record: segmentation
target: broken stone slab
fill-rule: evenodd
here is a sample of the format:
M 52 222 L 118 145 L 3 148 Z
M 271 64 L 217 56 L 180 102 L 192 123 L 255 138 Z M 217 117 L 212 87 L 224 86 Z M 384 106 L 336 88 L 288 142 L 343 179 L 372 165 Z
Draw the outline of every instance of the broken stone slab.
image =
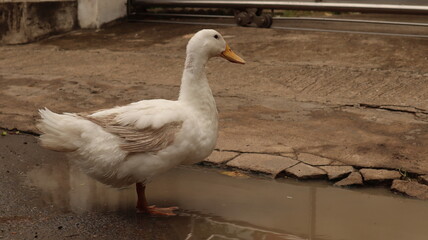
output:
M 364 181 L 383 181 L 388 180 L 399 179 L 401 178 L 401 174 L 397 171 L 393 170 L 377 169 L 372 169 L 366 168 L 364 169 L 360 169 L 360 173 L 361 173 L 364 179 Z
M 428 185 L 428 175 L 421 175 L 420 177 L 419 175 L 419 180 L 423 183 Z
M 260 172 L 272 175 L 275 178 L 279 173 L 288 168 L 298 163 L 299 162 L 290 158 L 281 156 L 266 154 L 256 154 L 246 153 L 240 155 L 227 163 L 226 165 L 232 167 L 248 170 Z
M 362 176 L 359 172 L 352 172 L 349 176 L 339 181 L 334 184 L 336 186 L 341 186 L 341 187 L 345 186 L 362 185 L 363 185 L 363 181 Z
M 350 173 L 355 171 L 355 169 L 351 166 L 322 166 L 318 167 L 320 168 L 326 172 L 328 172 L 327 173 L 329 180 L 334 180 L 340 178 L 342 178 L 350 174 Z
M 207 163 L 217 164 L 221 164 L 226 162 L 236 157 L 240 153 L 233 152 L 215 151 L 208 157 L 208 158 L 203 161 Z
M 316 166 L 325 165 L 329 165 L 333 160 L 315 155 L 307 153 L 300 153 L 298 156 L 298 160 L 307 164 Z
M 301 162 L 285 170 L 286 175 L 290 175 L 299 179 L 317 179 L 324 178 L 327 174 L 326 172 L 321 169 Z
M 333 166 L 348 166 L 348 165 L 340 161 L 335 160 L 335 161 L 332 162 L 328 165 Z
M 413 197 L 424 200 L 428 200 L 428 186 L 414 181 L 398 180 L 394 180 L 391 187 L 391 190 L 399 192 L 407 195 Z
M 297 159 L 296 155 L 293 153 L 282 153 L 279 155 L 286 157 L 294 159 Z

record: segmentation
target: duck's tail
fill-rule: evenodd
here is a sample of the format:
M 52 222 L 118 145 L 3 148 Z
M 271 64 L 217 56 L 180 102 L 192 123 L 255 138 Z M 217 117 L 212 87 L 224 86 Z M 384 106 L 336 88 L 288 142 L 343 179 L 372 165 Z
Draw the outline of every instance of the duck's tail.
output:
M 66 114 L 58 114 L 53 112 L 46 108 L 44 109 L 40 109 L 39 112 L 41 118 L 36 126 L 42 133 L 39 139 L 40 141 L 40 145 L 50 150 L 66 152 L 71 152 L 77 150 L 80 145 L 81 141 L 81 137 L 82 131 L 79 126 L 79 117 L 74 114 L 64 113 Z

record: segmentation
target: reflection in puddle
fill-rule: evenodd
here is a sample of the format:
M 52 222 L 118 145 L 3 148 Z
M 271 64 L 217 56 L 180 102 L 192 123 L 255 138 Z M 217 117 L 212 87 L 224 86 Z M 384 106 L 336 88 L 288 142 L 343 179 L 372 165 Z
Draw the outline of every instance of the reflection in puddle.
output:
M 211 217 L 204 217 L 196 214 L 192 214 L 191 217 L 190 231 L 185 240 L 196 239 L 208 239 L 212 240 L 229 239 L 273 239 L 296 240 L 303 239 L 298 237 L 286 234 L 281 234 L 274 232 L 253 227 L 247 226 L 242 224 L 238 224 L 224 221 L 219 221 L 215 220 Z M 188 214 L 183 214 L 181 215 L 185 216 Z
M 374 194 L 366 191 L 352 191 L 328 186 L 324 183 L 317 183 L 289 181 L 279 181 L 251 178 L 239 178 L 222 175 L 214 170 L 189 167 L 179 167 L 163 175 L 148 185 L 147 194 L 150 203 L 162 206 L 174 205 L 182 208 L 178 217 L 162 218 L 158 220 L 175 229 L 174 232 L 179 234 L 180 239 L 208 239 L 212 240 L 229 239 L 264 239 L 268 240 L 281 239 L 342 239 L 346 240 L 397 239 L 425 240 L 427 235 L 426 224 L 428 217 L 428 202 L 404 198 L 391 194 L 387 191 L 376 190 Z M 123 189 L 113 189 L 93 180 L 62 159 L 34 169 L 28 173 L 30 184 L 42 189 L 45 201 L 65 210 L 80 213 L 95 211 L 100 212 L 123 212 L 134 215 L 136 198 L 134 186 Z
M 82 172 L 75 166 L 64 161 L 60 161 L 34 169 L 27 174 L 31 185 L 38 187 L 43 191 L 43 195 L 44 201 L 57 207 L 77 213 L 82 213 L 90 211 L 109 212 L 128 212 L 135 214 L 136 195 L 134 186 L 121 189 L 114 189 L 93 180 Z M 248 224 L 228 222 L 220 217 L 208 216 L 195 211 L 190 206 L 179 212 L 179 217 L 167 218 L 163 219 L 171 225 L 178 225 L 187 230 L 186 234 L 182 234 L 184 239 L 192 240 L 197 239 L 208 239 L 212 240 L 229 239 L 279 239 L 293 240 L 304 239 L 295 236 L 255 227 Z M 172 195 L 182 190 L 181 186 L 187 185 L 186 181 L 195 181 L 199 176 L 194 175 L 205 174 L 194 169 L 184 168 L 178 168 L 173 170 L 153 183 L 149 185 L 147 193 L 149 199 L 149 203 L 155 203 L 158 205 L 178 205 L 181 207 L 188 204 L 177 203 L 176 200 L 188 202 L 192 200 L 187 201 L 179 196 L 177 200 Z M 214 172 L 209 172 L 208 178 L 213 176 L 224 177 Z M 184 178 L 182 183 L 177 182 L 176 179 Z M 188 193 L 189 197 L 199 193 Z M 192 189 L 192 184 L 188 184 L 187 188 Z M 215 203 L 212 203 L 212 207 L 215 207 Z M 175 186 L 166 186 L 172 184 Z
M 79 170 L 76 166 L 72 165 L 68 166 L 68 163 L 64 161 L 60 161 L 29 171 L 28 176 L 33 185 L 39 187 L 45 193 L 43 196 L 45 201 L 52 203 L 58 207 L 77 213 L 81 213 L 89 211 L 114 211 L 131 209 L 136 200 L 136 196 L 133 188 L 121 189 L 117 189 L 111 188 L 91 179 Z

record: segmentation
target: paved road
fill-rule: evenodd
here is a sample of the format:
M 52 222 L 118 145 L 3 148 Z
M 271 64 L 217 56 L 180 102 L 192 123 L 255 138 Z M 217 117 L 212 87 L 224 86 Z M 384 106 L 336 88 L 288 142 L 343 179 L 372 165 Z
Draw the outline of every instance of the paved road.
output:
M 33 136 L 19 135 L 0 136 L 0 187 L 3 191 L 0 195 L 0 239 L 118 239 L 179 240 L 238 239 L 282 239 L 286 240 L 317 239 L 319 235 L 326 240 L 334 239 L 353 240 L 377 240 L 381 238 L 391 240 L 402 240 L 404 235 L 411 240 L 426 240 L 426 222 L 420 220 L 427 217 L 428 205 L 424 202 L 395 195 L 385 190 L 351 190 L 332 187 L 325 182 L 310 183 L 291 180 L 276 180 L 260 177 L 253 178 L 241 173 L 198 167 L 182 167 L 172 170 L 148 184 L 147 195 L 150 203 L 160 206 L 180 206 L 179 216 L 166 218 L 140 215 L 135 213 L 136 192 L 133 186 L 123 189 L 114 189 L 101 184 L 91 179 L 74 166 L 68 162 L 64 154 L 42 149 Z
M 276 155 L 280 154 L 300 161 L 300 154 L 309 153 L 359 168 L 381 168 L 405 171 L 419 175 L 428 174 L 428 116 L 427 61 L 428 39 L 418 38 L 311 32 L 289 31 L 221 26 L 216 28 L 224 34 L 231 47 L 248 61 L 244 66 L 229 63 L 220 59 L 213 59 L 208 66 L 208 76 L 217 102 L 220 115 L 220 134 L 217 149 L 242 154 L 253 154 L 258 153 Z M 0 127 L 36 132 L 34 125 L 37 118 L 37 108 L 48 107 L 55 111 L 75 112 L 92 110 L 120 105 L 143 99 L 160 98 L 175 99 L 178 94 L 186 44 L 192 33 L 206 26 L 194 26 L 162 24 L 122 23 L 100 31 L 77 31 L 33 44 L 18 46 L 2 46 L 0 60 L 0 104 L 1 108 Z M 258 161 L 258 155 L 254 155 L 253 161 Z M 240 167 L 251 169 L 249 165 Z
M 359 168 L 367 167 L 397 169 L 420 175 L 428 173 L 428 120 L 427 57 L 428 39 L 351 34 L 340 34 L 231 27 L 217 27 L 225 37 L 232 48 L 247 60 L 247 65 L 241 67 L 215 58 L 209 63 L 207 71 L 220 114 L 220 134 L 217 154 L 233 153 L 235 157 L 256 156 L 250 161 L 260 161 L 260 155 L 282 157 L 298 161 L 302 155 L 312 154 Z M 176 99 L 178 92 L 186 44 L 191 34 L 205 26 L 188 26 L 184 25 L 121 23 L 96 32 L 81 30 L 33 44 L 14 46 L 0 46 L 0 127 L 35 132 L 34 124 L 37 118 L 37 109 L 47 107 L 60 112 L 79 112 L 120 105 L 143 99 L 157 98 Z M 146 237 L 161 236 L 157 239 L 174 239 L 170 236 L 186 236 L 183 232 L 164 230 L 181 223 L 186 231 L 193 218 L 187 218 L 182 221 L 164 221 L 137 217 L 128 211 L 103 213 L 93 212 L 78 214 L 68 212 L 48 202 L 66 202 L 70 200 L 41 194 L 40 190 L 24 186 L 27 171 L 44 164 L 48 158 L 15 144 L 2 144 L 2 175 L 0 183 L 4 192 L 0 196 L 2 204 L 1 237 L 16 239 L 20 236 L 27 238 L 39 236 L 45 239 L 102 237 L 107 235 L 115 240 L 119 237 Z M 32 162 L 24 160 L 24 156 L 40 156 Z M 56 171 L 49 171 L 53 176 L 62 179 L 63 175 Z M 375 213 L 383 203 L 375 202 L 372 209 Z M 420 221 L 408 226 L 419 230 Z M 420 231 L 405 231 L 405 237 Z M 412 239 L 423 239 L 427 234 L 417 235 Z M 48 188 L 58 187 L 54 180 Z M 12 142 L 8 136 L 2 141 Z M 105 228 L 116 230 L 109 233 Z M 416 213 L 427 213 L 423 209 Z M 379 226 L 375 222 L 369 226 Z

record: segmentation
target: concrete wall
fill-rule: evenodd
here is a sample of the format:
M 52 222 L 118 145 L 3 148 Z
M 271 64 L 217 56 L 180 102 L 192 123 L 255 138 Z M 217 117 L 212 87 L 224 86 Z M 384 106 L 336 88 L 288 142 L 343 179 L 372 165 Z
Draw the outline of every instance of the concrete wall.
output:
M 125 16 L 126 14 L 126 4 L 127 0 L 78 0 L 78 16 L 79 24 L 81 28 L 99 28 L 103 24 Z
M 60 33 L 69 31 L 77 26 L 77 2 L 74 0 L 62 0 L 51 2 L 44 0 L 28 0 L 24 1 L 9 0 L 0 2 L 0 43 L 13 44 L 18 44 L 30 42 L 52 34 Z
M 13 44 L 18 44 L 30 42 L 50 35 L 69 31 L 79 26 L 82 28 L 99 28 L 104 24 L 125 16 L 126 16 L 126 4 L 127 0 L 0 0 L 0 43 Z

